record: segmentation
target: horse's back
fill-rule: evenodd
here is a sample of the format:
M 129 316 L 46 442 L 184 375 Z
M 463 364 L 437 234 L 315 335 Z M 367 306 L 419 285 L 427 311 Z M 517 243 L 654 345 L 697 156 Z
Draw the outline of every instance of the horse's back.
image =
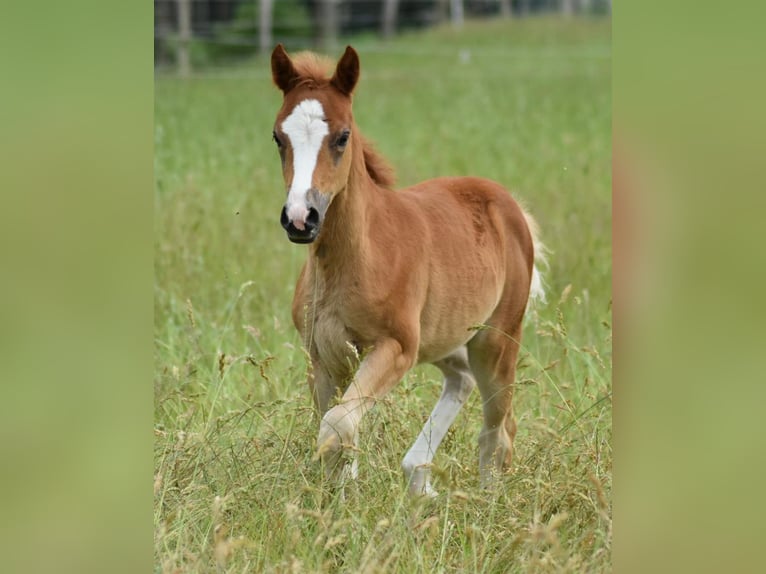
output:
M 514 260 L 522 259 L 531 270 L 534 255 L 531 234 L 523 209 L 504 186 L 492 180 L 475 177 L 441 177 L 419 183 L 400 192 L 407 201 L 417 206 L 420 211 L 426 213 L 426 217 L 438 238 L 438 242 L 448 241 L 451 235 L 472 251 L 465 255 L 473 257 L 482 252 L 494 249 L 504 251 L 511 249 Z M 440 228 L 445 232 L 440 234 Z

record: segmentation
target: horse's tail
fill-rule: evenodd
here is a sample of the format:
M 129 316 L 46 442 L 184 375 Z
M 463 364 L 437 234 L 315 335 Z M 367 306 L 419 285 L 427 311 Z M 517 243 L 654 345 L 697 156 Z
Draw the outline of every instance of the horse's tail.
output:
M 535 302 L 546 303 L 545 284 L 540 269 L 548 269 L 548 263 L 547 258 L 548 254 L 548 250 L 542 242 L 540 238 L 539 226 L 535 220 L 526 210 L 522 210 L 529 230 L 532 238 L 534 254 L 534 262 L 531 281 L 529 299 L 530 304 Z

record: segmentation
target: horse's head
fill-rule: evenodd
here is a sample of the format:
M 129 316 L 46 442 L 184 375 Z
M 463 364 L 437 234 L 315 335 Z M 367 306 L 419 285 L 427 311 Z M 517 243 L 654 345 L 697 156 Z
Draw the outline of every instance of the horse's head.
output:
M 318 235 L 328 208 L 334 197 L 346 188 L 350 170 L 353 146 L 351 96 L 359 76 L 359 57 L 349 45 L 339 61 L 331 78 L 326 78 L 321 60 L 307 54 L 292 60 L 280 43 L 273 51 L 271 61 L 273 81 L 284 93 L 283 104 L 276 118 L 273 135 L 281 157 L 283 174 L 287 190 L 287 199 L 281 214 L 281 223 L 291 241 L 298 243 L 312 243 Z

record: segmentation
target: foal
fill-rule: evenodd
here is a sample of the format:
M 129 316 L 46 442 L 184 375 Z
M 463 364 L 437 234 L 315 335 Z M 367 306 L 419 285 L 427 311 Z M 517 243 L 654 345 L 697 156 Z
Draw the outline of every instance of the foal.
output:
M 281 44 L 274 49 L 271 59 L 273 80 L 285 96 L 272 133 L 280 154 L 287 195 L 280 221 L 291 242 L 309 244 L 307 260 L 298 279 L 292 309 L 293 320 L 311 356 L 310 391 L 321 419 L 317 446 L 328 480 L 357 475 L 355 455 L 348 465 L 342 454 L 357 445 L 359 425 L 365 413 L 418 363 L 432 363 L 444 373 L 444 389 L 424 427 L 402 462 L 411 493 L 434 495 L 429 479 L 432 457 L 477 382 L 483 401 L 484 424 L 479 439 L 481 484 L 489 483 L 493 471 L 509 465 L 516 428 L 512 413 L 512 393 L 523 318 L 530 295 L 543 297 L 542 285 L 534 261 L 536 225 L 501 185 L 485 179 L 465 177 L 437 178 L 394 192 L 392 171 L 361 135 L 352 116 L 352 95 L 361 71 L 356 51 L 349 46 L 328 79 L 326 62 L 307 52 L 291 60 Z M 488 328 L 472 330 L 478 324 Z

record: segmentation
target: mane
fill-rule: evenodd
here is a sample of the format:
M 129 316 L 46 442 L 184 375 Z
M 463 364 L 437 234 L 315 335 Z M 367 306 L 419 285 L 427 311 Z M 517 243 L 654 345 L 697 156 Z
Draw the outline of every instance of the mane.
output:
M 367 172 L 375 183 L 386 188 L 392 188 L 395 184 L 395 171 L 384 157 L 377 151 L 372 143 L 367 139 L 359 134 L 362 145 L 365 165 Z

